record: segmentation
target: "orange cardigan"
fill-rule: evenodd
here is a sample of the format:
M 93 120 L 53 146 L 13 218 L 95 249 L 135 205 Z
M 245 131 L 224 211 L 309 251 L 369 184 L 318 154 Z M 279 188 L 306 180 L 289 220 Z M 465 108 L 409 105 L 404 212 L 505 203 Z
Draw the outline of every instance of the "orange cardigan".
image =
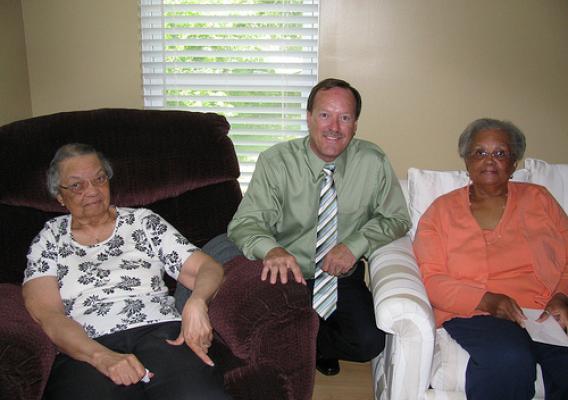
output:
M 515 262 L 522 260 L 524 265 L 514 265 L 510 271 L 503 273 L 502 266 L 511 260 L 500 256 L 500 252 L 489 248 L 484 233 L 469 210 L 468 187 L 460 188 L 438 198 L 421 217 L 414 242 L 414 251 L 423 276 L 426 289 L 434 310 L 437 326 L 454 317 L 468 317 L 485 313 L 475 309 L 486 291 L 506 294 L 515 299 L 521 307 L 542 308 L 556 292 L 568 293 L 568 217 L 557 202 L 544 187 L 532 184 L 509 182 L 507 205 L 500 221 L 494 231 L 488 231 L 498 239 L 504 237 L 504 241 L 516 246 L 512 251 L 527 254 L 526 258 L 520 257 Z M 518 271 L 518 281 L 514 280 Z

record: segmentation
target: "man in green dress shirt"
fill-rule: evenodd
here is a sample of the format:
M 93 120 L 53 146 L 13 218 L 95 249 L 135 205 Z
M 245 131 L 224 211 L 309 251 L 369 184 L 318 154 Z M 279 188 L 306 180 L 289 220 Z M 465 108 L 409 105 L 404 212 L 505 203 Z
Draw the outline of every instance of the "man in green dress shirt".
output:
M 335 311 L 326 319 L 321 318 L 317 342 L 317 369 L 328 376 L 339 373 L 338 359 L 365 362 L 379 354 L 384 347 L 384 333 L 376 327 L 372 297 L 364 281 L 364 264 L 360 261 L 367 257 L 376 249 L 404 235 L 410 227 L 410 220 L 400 185 L 386 156 L 380 148 L 369 142 L 354 138 L 361 109 L 360 93 L 347 82 L 336 79 L 326 79 L 317 84 L 311 91 L 307 106 L 308 137 L 278 144 L 260 154 L 250 185 L 228 229 L 229 238 L 251 259 L 262 259 L 264 267 L 260 278 L 275 283 L 279 280 L 285 285 L 289 278 L 308 285 L 312 290 L 315 272 L 316 236 L 320 191 L 324 177 L 323 165 L 333 164 L 335 168 L 333 176 L 337 198 L 337 242 L 323 258 L 320 269 L 337 278 L 337 301 Z

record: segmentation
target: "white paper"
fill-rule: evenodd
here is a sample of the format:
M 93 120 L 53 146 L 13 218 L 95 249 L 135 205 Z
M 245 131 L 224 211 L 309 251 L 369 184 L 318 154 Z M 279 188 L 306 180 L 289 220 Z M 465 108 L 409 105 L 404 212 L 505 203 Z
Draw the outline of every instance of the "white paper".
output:
M 525 327 L 533 341 L 555 345 L 568 347 L 568 336 L 557 321 L 550 315 L 544 322 L 536 322 L 544 310 L 523 308 L 522 310 L 527 318 L 524 322 Z

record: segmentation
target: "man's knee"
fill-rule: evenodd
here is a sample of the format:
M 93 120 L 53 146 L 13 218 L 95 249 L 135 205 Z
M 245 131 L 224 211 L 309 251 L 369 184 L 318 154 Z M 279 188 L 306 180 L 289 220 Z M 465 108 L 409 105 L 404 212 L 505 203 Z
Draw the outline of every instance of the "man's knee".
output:
M 381 353 L 385 346 L 385 334 L 381 331 L 375 328 L 363 332 L 359 335 L 357 343 L 354 346 L 352 354 L 352 361 L 362 362 L 366 362 L 372 359 Z

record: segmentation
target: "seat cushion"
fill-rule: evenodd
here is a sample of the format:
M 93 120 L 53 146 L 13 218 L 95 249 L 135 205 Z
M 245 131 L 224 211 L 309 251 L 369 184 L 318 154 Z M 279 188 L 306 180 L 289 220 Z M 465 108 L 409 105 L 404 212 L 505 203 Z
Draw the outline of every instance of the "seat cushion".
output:
M 432 369 L 431 385 L 434 389 L 463 392 L 465 391 L 465 375 L 467 364 L 469 360 L 469 355 L 459 344 L 452 339 L 445 329 L 441 328 L 436 330 L 436 336 Z
M 445 329 L 440 328 L 436 330 L 436 340 L 432 368 L 431 386 L 435 391 L 454 392 L 460 392 L 465 393 L 465 376 L 467 365 L 469 361 L 469 354 L 455 341 L 451 337 Z M 542 375 L 541 367 L 537 364 L 537 379 L 535 383 L 535 395 L 534 399 L 544 399 L 544 383 Z

